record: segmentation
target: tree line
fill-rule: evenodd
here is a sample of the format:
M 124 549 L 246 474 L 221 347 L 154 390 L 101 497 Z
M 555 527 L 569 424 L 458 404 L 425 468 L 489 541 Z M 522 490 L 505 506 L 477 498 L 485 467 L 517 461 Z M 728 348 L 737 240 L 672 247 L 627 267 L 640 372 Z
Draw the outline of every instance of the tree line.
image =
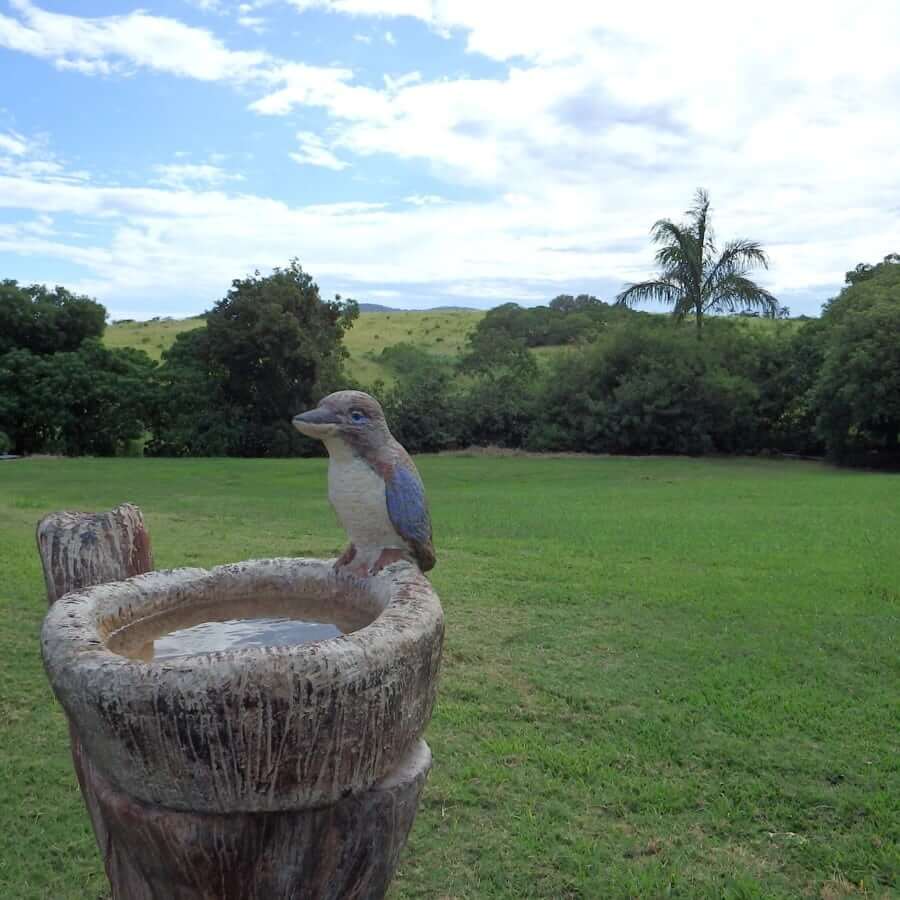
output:
M 391 384 L 355 385 L 346 373 L 343 338 L 359 313 L 353 300 L 323 300 L 314 281 L 296 262 L 269 275 L 238 279 L 207 315 L 207 327 L 181 333 L 159 364 L 137 349 L 109 349 L 102 344 L 106 310 L 97 301 L 60 289 L 0 282 L 0 449 L 21 453 L 122 454 L 140 439 L 147 455 L 289 456 L 315 454 L 319 449 L 290 428 L 290 417 L 335 388 L 365 387 L 381 399 L 398 438 L 416 453 L 487 444 L 531 450 L 625 453 L 827 453 L 839 460 L 896 459 L 900 446 L 900 255 L 892 254 L 876 265 L 862 264 L 846 274 L 846 285 L 817 319 L 764 322 L 748 317 L 709 317 L 701 341 L 673 317 L 637 312 L 587 295 L 558 297 L 547 306 L 527 309 L 509 303 L 489 311 L 478 323 L 460 360 L 434 356 L 409 343 L 383 348 L 380 359 L 393 376 Z
M 270 273 L 235 280 L 227 294 L 205 315 L 206 327 L 180 333 L 159 364 L 136 349 L 110 349 L 102 344 L 107 312 L 99 302 L 64 289 L 0 281 L 0 452 L 113 455 L 134 452 L 163 456 L 303 456 L 322 451 L 291 428 L 290 418 L 332 390 L 357 386 L 380 397 L 397 437 L 414 453 L 486 444 L 531 450 L 603 453 L 764 453 L 827 454 L 841 462 L 900 459 L 900 255 L 891 254 L 878 264 L 858 264 L 818 319 L 789 320 L 773 296 L 750 281 L 750 269 L 768 262 L 758 243 L 738 239 L 717 250 L 709 223 L 709 197 L 699 192 L 684 224 L 661 220 L 653 228 L 660 274 L 650 281 L 628 286 L 611 305 L 590 295 L 560 295 L 546 305 L 527 309 L 511 303 L 492 309 L 478 322 L 460 359 L 435 356 L 410 343 L 382 348 L 380 360 L 393 376 L 391 383 L 357 384 L 347 375 L 344 337 L 360 312 L 353 299 L 323 299 L 313 278 L 295 261 Z M 670 303 L 673 316 L 636 312 L 633 303 L 648 299 Z
M 384 361 L 394 366 L 396 384 L 380 389 L 399 438 L 414 450 L 431 451 L 474 444 L 494 444 L 537 451 L 644 454 L 769 454 L 828 455 L 837 461 L 866 463 L 897 462 L 900 436 L 900 256 L 890 255 L 877 265 L 861 265 L 847 274 L 847 283 L 839 295 L 826 304 L 819 319 L 762 321 L 753 316 L 709 317 L 703 326 L 704 340 L 669 316 L 624 312 L 616 306 L 593 302 L 588 337 L 543 360 L 527 350 L 533 311 L 508 305 L 488 312 L 473 333 L 466 356 L 455 366 L 409 346 L 383 352 Z

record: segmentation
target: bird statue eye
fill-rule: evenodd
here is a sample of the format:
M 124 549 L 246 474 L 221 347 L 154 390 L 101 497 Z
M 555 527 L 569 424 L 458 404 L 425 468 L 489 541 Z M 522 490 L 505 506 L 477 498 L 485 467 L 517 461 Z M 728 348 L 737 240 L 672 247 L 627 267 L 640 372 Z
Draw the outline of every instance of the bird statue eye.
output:
M 357 410 L 353 410 L 350 415 L 350 418 L 353 423 L 358 424 L 364 422 L 366 418 L 363 413 Z

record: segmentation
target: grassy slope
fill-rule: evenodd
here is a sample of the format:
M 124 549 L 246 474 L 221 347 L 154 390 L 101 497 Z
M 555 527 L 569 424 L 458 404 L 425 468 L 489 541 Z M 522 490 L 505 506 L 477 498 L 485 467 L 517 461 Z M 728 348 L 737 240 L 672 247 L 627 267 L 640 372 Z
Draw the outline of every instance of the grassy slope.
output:
M 362 313 L 346 337 L 347 348 L 350 353 L 349 373 L 363 384 L 370 384 L 377 378 L 392 380 L 390 372 L 377 361 L 382 348 L 404 342 L 411 343 L 431 353 L 456 358 L 463 351 L 467 335 L 483 316 L 484 312 L 456 310 L 442 312 Z
M 897 895 L 900 776 L 897 697 L 898 665 L 900 477 L 832 471 L 814 464 L 735 460 L 452 457 L 419 458 L 433 506 L 439 562 L 433 576 L 447 613 L 447 641 L 440 699 L 427 735 L 437 760 L 391 896 L 395 898 L 612 898 L 637 897 L 783 898 Z M 33 538 L 34 523 L 46 511 L 62 508 L 103 509 L 129 498 L 145 508 L 159 566 L 204 565 L 268 555 L 330 555 L 343 543 L 326 501 L 323 460 L 35 460 L 0 464 L 0 531 L 3 535 L 0 592 L 0 898 L 70 900 L 104 896 L 104 881 L 69 762 L 64 722 L 43 677 L 37 647 L 45 595 Z
M 449 310 L 434 312 L 362 313 L 347 336 L 346 344 L 350 354 L 348 373 L 362 385 L 370 385 L 378 378 L 390 383 L 395 379 L 390 370 L 380 364 L 378 357 L 382 348 L 403 342 L 409 342 L 434 354 L 457 358 L 464 349 L 467 336 L 485 312 L 472 310 Z M 163 350 L 169 347 L 179 331 L 204 326 L 201 318 L 116 324 L 107 327 L 104 340 L 111 347 L 129 346 L 142 349 L 155 359 L 159 359 Z M 791 330 L 801 327 L 800 320 L 779 321 L 751 318 L 738 318 L 739 322 L 748 330 L 782 328 Z M 560 352 L 560 347 L 540 347 L 533 351 L 540 362 L 546 362 Z
M 383 347 L 403 342 L 410 342 L 432 353 L 457 357 L 462 350 L 468 333 L 482 316 L 483 312 L 458 310 L 444 312 L 362 313 L 347 336 L 346 344 L 350 354 L 349 373 L 361 383 L 370 384 L 378 378 L 391 381 L 390 372 L 376 360 Z M 159 359 L 163 350 L 169 347 L 179 331 L 203 326 L 203 319 L 192 319 L 126 323 L 107 326 L 104 341 L 114 347 L 129 346 L 142 349 L 155 359 Z
M 205 326 L 205 320 L 200 318 L 189 318 L 187 319 L 170 319 L 141 322 L 127 322 L 108 325 L 104 334 L 104 343 L 111 347 L 132 347 L 143 350 L 154 359 L 160 359 L 162 352 L 170 346 L 179 332 Z

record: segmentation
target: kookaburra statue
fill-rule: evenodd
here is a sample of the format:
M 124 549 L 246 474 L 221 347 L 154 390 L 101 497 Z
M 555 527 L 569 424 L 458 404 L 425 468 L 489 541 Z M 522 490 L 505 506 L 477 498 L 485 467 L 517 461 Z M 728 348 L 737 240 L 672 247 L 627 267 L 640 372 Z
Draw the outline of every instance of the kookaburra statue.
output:
M 424 573 L 435 565 L 431 524 L 423 484 L 414 463 L 389 430 L 380 403 L 367 393 L 346 390 L 327 395 L 314 409 L 295 416 L 292 423 L 303 434 L 323 441 L 330 456 L 328 479 L 329 499 L 351 543 L 336 563 L 336 567 L 347 567 L 357 575 L 375 574 L 391 562 L 406 557 L 415 561 Z

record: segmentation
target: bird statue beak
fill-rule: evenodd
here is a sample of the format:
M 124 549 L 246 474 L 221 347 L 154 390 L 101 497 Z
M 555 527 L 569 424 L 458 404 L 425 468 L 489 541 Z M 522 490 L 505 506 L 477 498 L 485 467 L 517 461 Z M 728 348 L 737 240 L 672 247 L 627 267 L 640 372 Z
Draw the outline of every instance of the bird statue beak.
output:
M 339 422 L 334 412 L 326 408 L 320 407 L 295 416 L 292 421 L 295 428 L 303 434 L 313 438 L 324 440 L 336 433 Z

